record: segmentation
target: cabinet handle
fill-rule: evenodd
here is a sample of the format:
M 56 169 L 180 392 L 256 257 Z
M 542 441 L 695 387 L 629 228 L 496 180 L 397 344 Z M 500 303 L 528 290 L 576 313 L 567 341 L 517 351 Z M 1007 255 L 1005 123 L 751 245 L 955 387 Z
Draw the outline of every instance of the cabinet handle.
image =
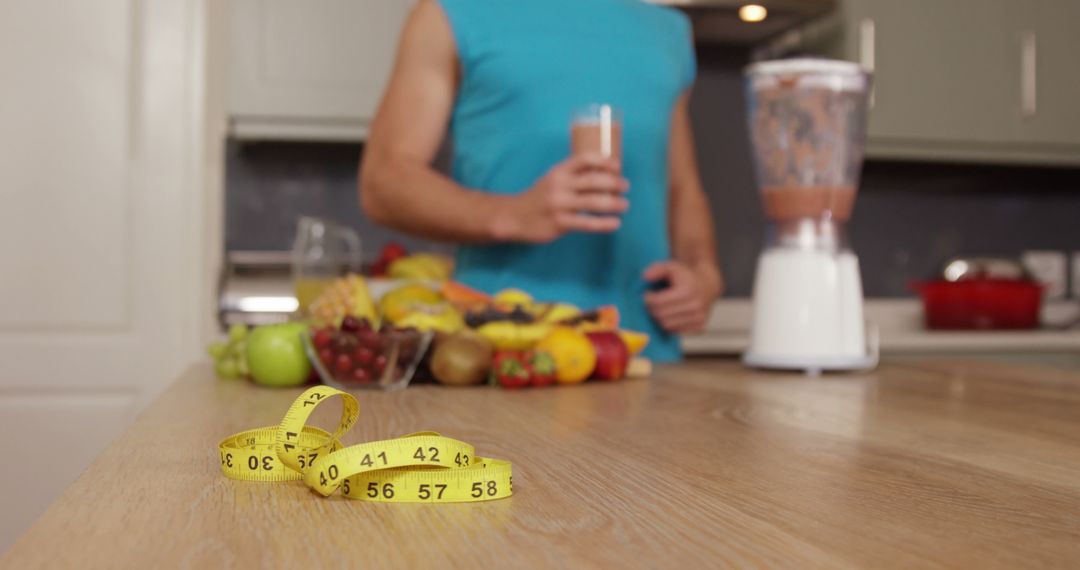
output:
M 1037 36 L 1035 32 L 1029 30 L 1023 32 L 1021 38 L 1021 113 L 1024 118 L 1033 118 L 1037 112 Z
M 865 18 L 859 21 L 859 57 L 861 66 L 868 72 L 873 73 L 876 69 L 876 24 L 874 19 L 870 18 Z M 871 109 L 874 107 L 876 99 L 876 89 L 872 83 L 869 99 L 869 105 Z

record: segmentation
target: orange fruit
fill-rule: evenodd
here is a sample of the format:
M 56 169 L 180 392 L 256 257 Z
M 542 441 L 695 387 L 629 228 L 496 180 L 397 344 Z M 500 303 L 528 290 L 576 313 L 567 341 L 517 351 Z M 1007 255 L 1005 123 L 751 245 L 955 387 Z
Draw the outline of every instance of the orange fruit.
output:
M 560 383 L 580 383 L 587 379 L 592 373 L 596 365 L 597 357 L 593 344 L 584 333 L 569 327 L 558 327 L 553 330 L 535 346 L 535 350 L 549 353 L 555 361 L 556 380 Z
M 647 345 L 650 340 L 649 334 L 624 329 L 617 331 L 618 334 L 623 341 L 631 355 L 636 355 L 641 353 Z

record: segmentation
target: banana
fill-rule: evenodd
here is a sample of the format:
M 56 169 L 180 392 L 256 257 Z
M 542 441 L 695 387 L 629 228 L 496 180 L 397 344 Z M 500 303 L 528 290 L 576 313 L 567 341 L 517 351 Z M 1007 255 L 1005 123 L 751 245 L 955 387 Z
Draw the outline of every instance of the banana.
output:
M 444 281 L 450 278 L 452 263 L 447 257 L 431 254 L 413 254 L 396 260 L 390 264 L 387 270 L 388 276 L 395 279 L 422 280 Z
M 500 350 L 526 350 L 530 348 L 546 336 L 554 328 L 554 324 L 545 322 L 525 324 L 514 323 L 510 321 L 495 321 L 483 325 L 475 330 Z
M 441 294 L 424 285 L 412 283 L 401 286 L 383 295 L 378 304 L 379 310 L 385 320 L 395 323 L 412 312 L 414 305 L 433 305 L 441 303 L 444 299 Z
M 376 308 L 365 279 L 354 274 L 349 274 L 346 278 L 351 290 L 353 315 L 359 317 L 369 319 L 372 323 L 377 323 L 377 313 Z
M 534 298 L 523 290 L 517 289 L 504 289 L 495 294 L 493 298 L 494 303 L 511 307 L 516 306 L 521 306 L 526 307 L 533 304 Z
M 548 307 L 546 311 L 541 314 L 541 321 L 549 323 L 556 323 L 579 316 L 582 312 L 579 308 L 571 304 L 565 303 L 557 303 Z
M 417 304 L 412 306 L 410 312 L 395 321 L 395 325 L 402 328 L 412 327 L 422 331 L 437 331 L 445 333 L 454 333 L 464 328 L 465 324 L 462 315 L 448 303 L 438 303 L 440 304 L 423 305 Z

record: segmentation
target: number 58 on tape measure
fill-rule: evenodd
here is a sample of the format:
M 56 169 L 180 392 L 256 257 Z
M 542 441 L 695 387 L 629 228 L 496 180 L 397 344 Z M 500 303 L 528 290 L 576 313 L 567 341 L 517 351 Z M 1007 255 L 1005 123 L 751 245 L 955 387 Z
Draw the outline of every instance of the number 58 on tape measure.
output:
M 220 442 L 221 468 L 226 477 L 240 480 L 270 482 L 301 480 L 321 495 L 328 496 L 340 489 L 344 496 L 353 499 L 384 502 L 475 502 L 503 498 L 512 495 L 512 471 L 510 462 L 477 457 L 472 445 L 431 432 L 420 432 L 393 439 L 365 443 L 344 447 L 340 442 L 341 437 L 351 429 L 359 416 L 359 404 L 354 395 L 326 386 L 317 386 L 307 390 L 292 403 L 279 426 L 250 430 L 233 435 Z M 315 408 L 335 395 L 344 403 L 337 429 L 332 433 L 305 424 Z

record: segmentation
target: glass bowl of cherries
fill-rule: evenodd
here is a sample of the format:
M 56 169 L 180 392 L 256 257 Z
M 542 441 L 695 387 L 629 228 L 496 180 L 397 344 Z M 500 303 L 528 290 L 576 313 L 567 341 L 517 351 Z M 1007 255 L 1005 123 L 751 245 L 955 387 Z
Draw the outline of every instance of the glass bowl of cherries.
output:
M 314 327 L 303 335 L 305 350 L 322 383 L 342 390 L 359 389 L 371 389 L 394 390 L 408 386 L 432 340 L 433 333 L 420 331 L 410 328 L 398 328 L 388 324 L 376 328 L 368 319 L 346 316 L 338 327 Z

